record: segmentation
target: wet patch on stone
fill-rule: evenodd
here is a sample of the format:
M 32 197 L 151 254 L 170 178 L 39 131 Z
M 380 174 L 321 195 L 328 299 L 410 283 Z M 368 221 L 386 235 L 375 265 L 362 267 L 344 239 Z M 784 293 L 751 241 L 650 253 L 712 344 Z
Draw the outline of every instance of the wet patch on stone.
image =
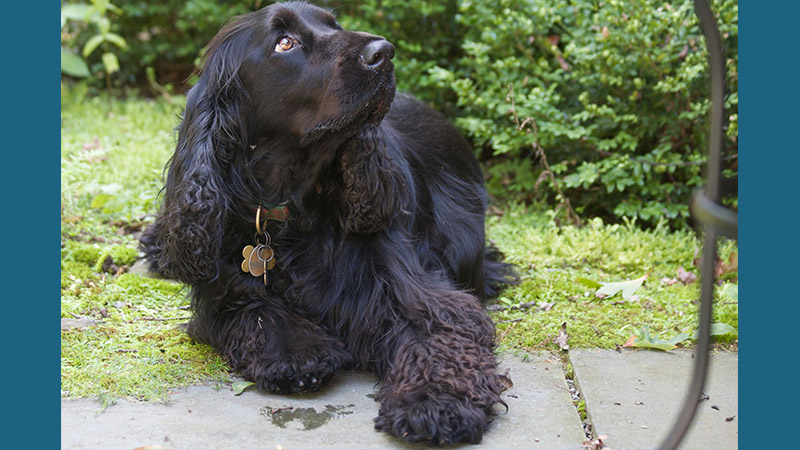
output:
M 347 405 L 325 405 L 324 411 L 318 411 L 314 408 L 310 407 L 306 408 L 296 408 L 292 406 L 286 406 L 278 407 L 266 406 L 260 409 L 260 414 L 270 419 L 273 424 L 281 428 L 291 428 L 300 429 L 306 431 L 315 429 L 320 427 L 328 422 L 332 419 L 340 418 L 347 415 L 353 414 L 354 403 Z

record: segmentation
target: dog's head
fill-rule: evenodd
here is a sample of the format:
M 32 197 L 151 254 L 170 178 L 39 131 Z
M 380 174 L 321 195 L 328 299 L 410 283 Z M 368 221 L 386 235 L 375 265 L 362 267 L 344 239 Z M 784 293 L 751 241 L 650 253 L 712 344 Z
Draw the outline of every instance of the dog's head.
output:
M 309 192 L 320 192 L 335 186 L 321 186 L 335 169 L 342 173 L 338 187 L 349 192 L 342 196 L 341 221 L 352 232 L 372 232 L 384 226 L 398 205 L 380 200 L 403 180 L 386 178 L 385 148 L 367 149 L 351 142 L 374 133 L 389 108 L 395 93 L 393 58 L 395 48 L 384 38 L 366 33 L 343 30 L 330 12 L 304 2 L 277 3 L 234 19 L 211 40 L 205 50 L 197 84 L 189 92 L 175 152 L 169 164 L 163 203 L 154 228 L 155 239 L 149 253 L 162 273 L 191 283 L 216 278 L 228 220 L 234 215 L 241 219 L 252 212 L 246 208 L 259 202 L 276 203 L 294 198 L 299 206 Z M 363 142 L 380 142 L 369 138 Z
M 343 30 L 330 11 L 302 2 L 288 2 L 275 4 L 238 18 L 223 29 L 208 45 L 204 71 L 231 70 L 230 76 L 237 76 L 247 100 L 245 106 L 250 114 L 247 122 L 250 137 L 275 136 L 295 139 L 304 146 L 332 133 L 353 134 L 364 125 L 380 123 L 394 96 L 395 84 L 393 66 L 394 46 L 384 38 L 366 33 Z M 231 55 L 218 55 L 235 51 L 241 60 L 219 69 L 213 66 Z

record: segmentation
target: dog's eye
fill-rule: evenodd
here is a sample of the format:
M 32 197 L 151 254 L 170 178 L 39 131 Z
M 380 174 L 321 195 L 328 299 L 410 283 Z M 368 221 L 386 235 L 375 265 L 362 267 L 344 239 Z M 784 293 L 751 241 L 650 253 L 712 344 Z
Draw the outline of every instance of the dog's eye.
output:
M 288 51 L 292 49 L 297 43 L 291 38 L 287 36 L 283 36 L 278 42 L 275 47 L 274 51 L 279 53 Z

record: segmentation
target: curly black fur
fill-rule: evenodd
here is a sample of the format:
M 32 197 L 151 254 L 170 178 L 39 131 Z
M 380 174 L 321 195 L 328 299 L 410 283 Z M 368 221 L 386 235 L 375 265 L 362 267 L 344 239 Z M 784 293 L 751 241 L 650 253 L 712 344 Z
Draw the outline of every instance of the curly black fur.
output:
M 342 30 L 329 12 L 299 1 L 270 6 L 238 18 L 224 28 L 208 45 L 198 83 L 190 90 L 175 153 L 169 163 L 161 209 L 140 244 L 153 270 L 191 285 L 193 316 L 187 332 L 218 349 L 234 369 L 266 391 L 285 393 L 316 390 L 342 366 L 372 369 L 382 381 L 377 396 L 381 404 L 375 427 L 407 440 L 437 443 L 479 442 L 506 385 L 493 353 L 494 326 L 480 303 L 514 276 L 484 239 L 484 217 L 487 201 L 481 169 L 469 145 L 442 116 L 407 95 L 395 94 L 392 45 L 379 36 Z M 269 284 L 241 270 L 242 247 L 254 243 L 254 208 L 261 202 L 287 205 L 290 217 L 284 222 L 267 222 L 278 264 L 269 274 Z M 278 53 L 275 45 L 288 36 L 291 49 Z

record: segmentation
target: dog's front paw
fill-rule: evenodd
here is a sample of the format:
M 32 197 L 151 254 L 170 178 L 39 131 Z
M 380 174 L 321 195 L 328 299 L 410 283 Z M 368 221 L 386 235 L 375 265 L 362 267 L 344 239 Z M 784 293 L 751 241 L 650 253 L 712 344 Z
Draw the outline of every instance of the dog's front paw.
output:
M 488 417 L 486 411 L 464 399 L 459 399 L 445 393 L 436 393 L 416 400 L 398 397 L 382 399 L 379 415 L 375 420 L 375 428 L 394 435 L 407 441 L 426 441 L 438 445 L 465 442 L 476 444 L 480 442 L 488 422 Z
M 312 392 L 317 390 L 328 380 L 333 376 L 337 369 L 349 363 L 351 359 L 348 354 L 337 349 L 317 348 L 289 354 L 285 354 L 281 357 L 270 361 L 265 361 L 261 364 L 256 362 L 246 377 L 256 382 L 259 389 L 275 393 L 286 394 L 301 392 Z

